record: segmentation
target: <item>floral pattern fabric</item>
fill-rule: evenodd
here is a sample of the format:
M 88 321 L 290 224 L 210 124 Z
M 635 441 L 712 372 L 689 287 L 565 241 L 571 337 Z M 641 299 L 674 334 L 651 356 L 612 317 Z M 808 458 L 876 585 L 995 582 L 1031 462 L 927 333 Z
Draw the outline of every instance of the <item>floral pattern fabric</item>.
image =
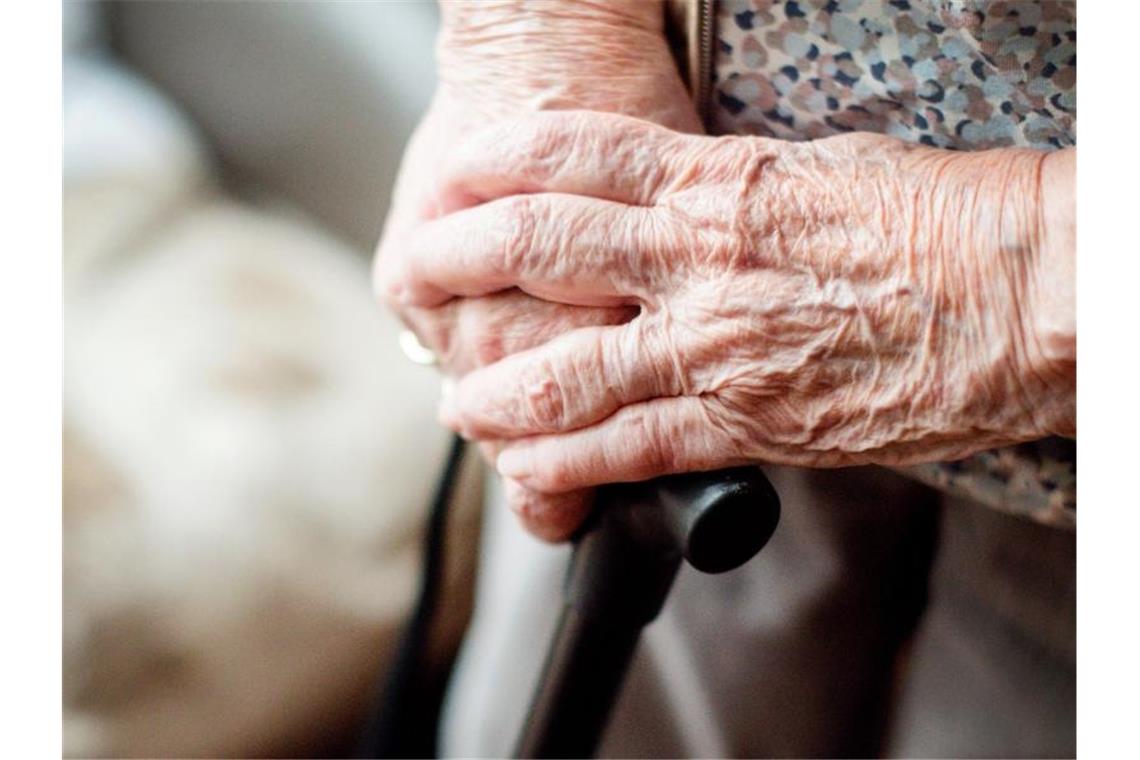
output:
M 790 140 L 808 140 L 854 131 L 869 131 L 946 149 L 969 150 L 1014 146 L 1051 150 L 1076 144 L 1076 4 L 1073 0 L 1001 1 L 971 0 L 720 0 L 716 3 L 711 102 L 707 104 L 711 132 L 760 135 Z M 1049 439 L 983 453 L 959 462 L 921 465 L 898 470 L 940 489 L 1052 525 L 1076 525 L 1076 459 L 1074 442 Z
M 714 131 L 765 135 L 785 139 L 811 139 L 852 131 L 871 131 L 939 147 L 971 150 L 1014 145 L 1048 149 L 1076 144 L 1076 4 L 1070 0 L 995 2 L 972 0 L 722 0 L 717 7 L 714 68 L 716 76 L 710 112 Z

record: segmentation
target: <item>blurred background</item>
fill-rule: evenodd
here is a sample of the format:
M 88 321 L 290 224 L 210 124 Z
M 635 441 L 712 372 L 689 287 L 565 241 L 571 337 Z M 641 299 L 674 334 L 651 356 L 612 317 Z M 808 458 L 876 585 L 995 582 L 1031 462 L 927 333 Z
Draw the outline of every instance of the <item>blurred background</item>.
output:
M 433 90 L 434 2 L 64 3 L 64 267 L 65 271 L 64 738 L 67 756 L 336 755 L 349 746 L 415 591 L 418 537 L 448 438 L 433 421 L 439 383 L 434 371 L 408 363 L 396 346 L 397 324 L 371 298 L 368 269 L 402 148 Z

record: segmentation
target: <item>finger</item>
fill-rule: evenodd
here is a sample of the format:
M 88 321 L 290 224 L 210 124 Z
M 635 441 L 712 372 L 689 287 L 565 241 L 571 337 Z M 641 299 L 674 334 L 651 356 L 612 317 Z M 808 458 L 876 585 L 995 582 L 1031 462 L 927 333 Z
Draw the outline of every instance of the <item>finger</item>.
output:
M 439 192 L 443 211 L 451 211 L 449 199 L 477 197 L 488 199 L 523 193 L 556 192 L 589 196 L 637 205 L 652 205 L 672 172 L 674 160 L 688 143 L 688 136 L 640 119 L 616 114 L 582 111 L 547 111 L 522 120 L 498 124 L 463 141 L 445 161 L 445 177 Z
M 508 479 L 503 482 L 508 506 L 517 515 L 527 531 L 546 542 L 555 543 L 567 540 L 576 532 L 591 510 L 593 501 L 593 491 L 588 489 L 559 494 L 546 494 L 527 489 L 516 481 Z
M 689 385 L 659 339 L 649 334 L 648 320 L 637 319 L 624 326 L 579 329 L 539 347 L 513 355 L 465 376 L 441 403 L 439 414 L 442 423 L 469 438 L 517 438 L 529 435 L 570 431 L 597 422 L 624 406 L 651 398 L 681 395 Z
M 402 258 L 398 281 L 400 301 L 410 306 L 436 307 L 454 296 L 482 296 L 515 286 L 540 298 L 581 305 L 609 305 L 631 303 L 648 292 L 648 284 L 659 280 L 672 248 L 659 220 L 647 209 L 573 195 L 541 194 L 512 196 L 455 213 L 418 227 L 409 237 L 407 255 Z
M 609 307 L 581 307 L 540 300 L 514 289 L 504 293 L 477 299 L 459 299 L 455 329 L 455 349 L 470 361 L 468 370 L 488 365 L 514 354 L 542 345 L 565 334 L 581 328 L 621 325 L 637 317 L 638 308 L 629 306 Z
M 542 540 L 552 543 L 564 541 L 571 537 L 588 515 L 593 505 L 593 489 L 586 489 L 560 494 L 546 494 L 527 489 L 515 480 L 503 479 L 506 504 L 518 517 L 526 530 Z M 479 447 L 485 460 L 493 466 L 502 448 L 502 442 L 480 442 Z
M 515 289 L 484 297 L 472 299 L 457 299 L 432 309 L 405 309 L 404 320 L 420 338 L 422 343 L 434 351 L 444 369 L 450 373 L 462 376 L 474 369 L 496 362 L 506 356 L 541 345 L 563 334 L 582 327 L 624 324 L 637 316 L 638 307 L 581 307 L 540 300 Z
M 671 473 L 709 470 L 746 463 L 726 426 L 711 419 L 702 397 L 683 396 L 628 406 L 596 425 L 569 433 L 524 439 L 506 445 L 496 461 L 496 468 L 501 475 L 518 481 L 523 487 L 545 493 L 563 493 L 611 482 L 635 482 Z

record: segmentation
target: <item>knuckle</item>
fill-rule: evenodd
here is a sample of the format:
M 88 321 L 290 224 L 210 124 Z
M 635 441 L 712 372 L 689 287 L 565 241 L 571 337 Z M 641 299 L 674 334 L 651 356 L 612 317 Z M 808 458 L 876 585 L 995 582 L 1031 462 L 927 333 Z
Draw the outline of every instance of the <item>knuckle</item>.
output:
M 566 115 L 555 112 L 549 112 L 540 115 L 527 124 L 519 146 L 528 165 L 532 166 L 538 177 L 546 176 L 557 168 L 566 143 L 565 133 L 560 124 L 565 123 Z
M 665 434 L 659 421 L 655 416 L 639 414 L 630 416 L 626 421 L 622 435 L 615 437 L 613 456 L 621 456 L 618 447 L 633 445 L 639 445 L 638 460 L 638 468 L 646 477 L 676 471 L 678 449 L 671 437 Z
M 564 421 L 566 409 L 566 400 L 563 386 L 548 368 L 537 377 L 525 383 L 522 396 L 522 409 L 529 423 L 538 430 L 552 432 L 560 429 Z
M 517 274 L 522 270 L 530 253 L 534 250 L 535 238 L 537 203 L 530 195 L 518 195 L 506 199 L 500 206 L 498 224 L 502 241 L 499 264 L 502 274 Z

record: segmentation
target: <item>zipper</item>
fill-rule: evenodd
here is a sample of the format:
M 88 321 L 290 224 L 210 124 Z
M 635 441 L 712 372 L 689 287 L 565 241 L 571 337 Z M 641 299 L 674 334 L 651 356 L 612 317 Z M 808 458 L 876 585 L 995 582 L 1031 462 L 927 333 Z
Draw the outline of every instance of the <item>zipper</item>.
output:
M 715 22 L 715 0 L 696 0 L 695 34 L 692 40 L 693 49 L 690 54 L 691 89 L 700 120 L 707 126 L 710 109 Z

